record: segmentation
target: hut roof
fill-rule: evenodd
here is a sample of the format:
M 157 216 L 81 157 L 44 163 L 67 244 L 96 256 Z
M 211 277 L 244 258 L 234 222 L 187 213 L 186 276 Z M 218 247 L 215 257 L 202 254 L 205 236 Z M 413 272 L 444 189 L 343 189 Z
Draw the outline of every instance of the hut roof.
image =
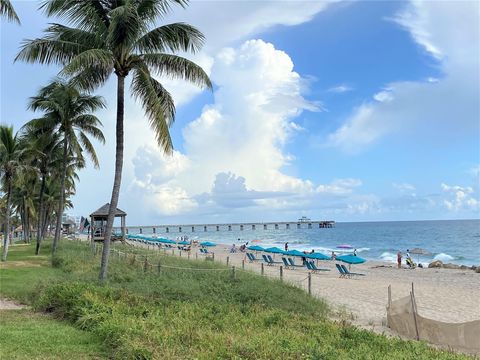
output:
M 91 214 L 89 215 L 92 216 L 98 217 L 101 216 L 108 216 L 109 209 L 110 205 L 111 204 L 107 203 L 101 207 Z M 127 214 L 123 211 L 118 208 L 116 208 L 115 216 L 117 217 L 126 216 Z
M 73 220 L 69 219 L 68 219 L 62 223 L 65 225 L 75 225 L 75 222 Z

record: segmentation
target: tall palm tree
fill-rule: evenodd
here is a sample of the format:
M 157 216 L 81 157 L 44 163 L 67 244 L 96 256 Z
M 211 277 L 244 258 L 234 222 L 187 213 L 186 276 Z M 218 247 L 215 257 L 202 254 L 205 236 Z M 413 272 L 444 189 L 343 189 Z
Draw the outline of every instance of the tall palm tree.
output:
M 132 75 L 131 91 L 136 99 L 140 100 L 161 148 L 169 155 L 173 148 L 168 127 L 173 123 L 175 115 L 175 106 L 170 93 L 151 74 L 178 79 L 183 79 L 202 87 L 212 88 L 211 82 L 201 67 L 177 54 L 181 52 L 195 53 L 203 47 L 204 35 L 193 26 L 183 23 L 173 23 L 155 27 L 156 18 L 163 19 L 172 9 L 172 5 L 186 6 L 189 0 L 104 0 L 100 1 L 54 0 L 46 0 L 42 6 L 48 16 L 57 16 L 65 18 L 73 27 L 55 24 L 46 29 L 46 35 L 42 38 L 25 41 L 15 60 L 64 65 L 63 73 L 73 77 L 73 81 L 89 91 L 104 84 L 113 72 L 117 78 L 116 150 L 115 173 L 101 263 L 100 280 L 106 280 L 111 233 L 120 190 L 123 161 L 124 135 L 124 106 L 125 80 L 128 75 Z
M 4 16 L 5 17 L 9 20 L 18 23 L 16 24 L 20 24 L 19 18 L 9 0 L 0 0 L 0 16 Z
M 5 230 L 4 232 L 3 251 L 1 260 L 6 261 L 8 252 L 8 248 L 10 237 L 10 233 L 11 199 L 13 182 L 17 172 L 22 166 L 22 150 L 20 144 L 19 138 L 13 134 L 13 127 L 9 127 L 4 125 L 0 125 L 0 178 L 6 194 Z
M 88 95 L 81 92 L 78 87 L 60 80 L 56 80 L 39 91 L 38 95 L 30 99 L 29 108 L 35 111 L 39 110 L 44 112 L 43 117 L 31 120 L 28 124 L 41 132 L 48 131 L 52 133 L 59 133 L 61 137 L 62 161 L 60 177 L 61 187 L 57 210 L 57 219 L 52 250 L 55 254 L 60 239 L 65 196 L 65 183 L 70 155 L 82 160 L 82 150 L 88 154 L 97 168 L 98 162 L 95 150 L 87 135 L 90 135 L 104 144 L 105 140 L 103 134 L 99 127 L 101 123 L 99 119 L 90 113 L 106 106 L 101 97 Z

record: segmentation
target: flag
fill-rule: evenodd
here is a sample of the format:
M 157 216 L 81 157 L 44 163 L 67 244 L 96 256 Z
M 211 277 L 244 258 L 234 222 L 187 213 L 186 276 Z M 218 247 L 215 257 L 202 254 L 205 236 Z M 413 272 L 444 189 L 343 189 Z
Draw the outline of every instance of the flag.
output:
M 88 220 L 82 216 L 80 222 L 80 232 L 82 232 L 87 228 L 88 228 L 90 224 Z

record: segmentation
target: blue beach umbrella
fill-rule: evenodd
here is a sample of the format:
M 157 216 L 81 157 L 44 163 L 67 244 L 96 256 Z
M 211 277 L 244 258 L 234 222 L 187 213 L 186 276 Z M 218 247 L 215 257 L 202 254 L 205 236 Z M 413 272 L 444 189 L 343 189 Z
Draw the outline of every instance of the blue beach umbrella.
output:
M 257 245 L 252 246 L 248 247 L 248 250 L 255 251 L 264 251 L 266 250 L 262 247 Z
M 348 255 L 344 255 L 336 257 L 336 260 L 344 262 L 348 264 L 360 264 L 366 262 L 366 260 L 360 257 L 349 254 Z
M 181 241 L 176 244 L 180 245 L 190 245 L 190 242 L 186 241 Z
M 201 246 L 205 247 L 209 247 L 216 246 L 216 244 L 211 242 L 207 242 L 209 241 L 200 243 Z
M 307 258 L 319 260 L 331 260 L 331 257 L 328 256 L 322 253 L 318 252 L 316 253 L 314 253 L 305 255 Z
M 290 250 L 282 253 L 286 254 L 284 255 L 295 256 L 306 257 L 306 254 L 297 250 Z
M 277 247 L 270 247 L 272 248 L 268 248 L 263 251 L 276 254 L 278 253 L 283 254 L 284 252 L 284 251 Z
M 157 242 L 160 242 L 166 244 L 175 244 L 175 241 L 163 238 L 159 238 L 158 237 Z

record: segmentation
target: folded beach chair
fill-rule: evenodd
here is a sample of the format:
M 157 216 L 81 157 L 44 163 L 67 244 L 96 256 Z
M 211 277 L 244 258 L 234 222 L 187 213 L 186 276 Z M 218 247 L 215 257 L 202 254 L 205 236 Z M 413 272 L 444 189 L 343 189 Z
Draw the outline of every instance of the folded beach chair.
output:
M 290 266 L 295 267 L 303 267 L 303 265 L 296 265 L 293 260 L 293 259 L 289 257 L 288 260 L 288 261 L 290 265 Z
M 252 253 L 247 253 L 248 256 L 248 254 L 250 255 L 249 258 L 251 262 L 256 261 L 260 261 L 261 259 L 256 258 L 254 254 Z
M 313 261 L 307 261 L 307 268 L 309 263 L 311 267 L 314 272 L 323 271 L 331 271 L 328 269 L 322 269 L 317 267 Z
M 267 265 L 268 266 L 272 266 L 273 264 L 273 262 L 270 262 L 270 261 L 266 255 L 264 254 L 262 254 L 262 257 L 264 261 Z
M 253 262 L 254 261 L 252 257 L 250 256 L 253 254 L 247 253 L 246 252 L 247 259 L 248 257 L 249 262 Z
M 272 257 L 270 256 L 272 255 L 267 255 L 267 257 L 272 265 L 278 263 L 283 263 L 279 261 L 274 261 Z
M 338 271 L 339 271 L 340 275 L 339 277 L 341 278 L 345 278 L 347 275 L 343 269 L 340 265 L 341 264 L 335 264 Z
M 340 265 L 345 273 L 349 276 L 351 277 L 352 276 L 365 276 L 365 274 L 357 273 L 350 272 L 346 267 L 346 266 L 342 264 L 343 265 Z

